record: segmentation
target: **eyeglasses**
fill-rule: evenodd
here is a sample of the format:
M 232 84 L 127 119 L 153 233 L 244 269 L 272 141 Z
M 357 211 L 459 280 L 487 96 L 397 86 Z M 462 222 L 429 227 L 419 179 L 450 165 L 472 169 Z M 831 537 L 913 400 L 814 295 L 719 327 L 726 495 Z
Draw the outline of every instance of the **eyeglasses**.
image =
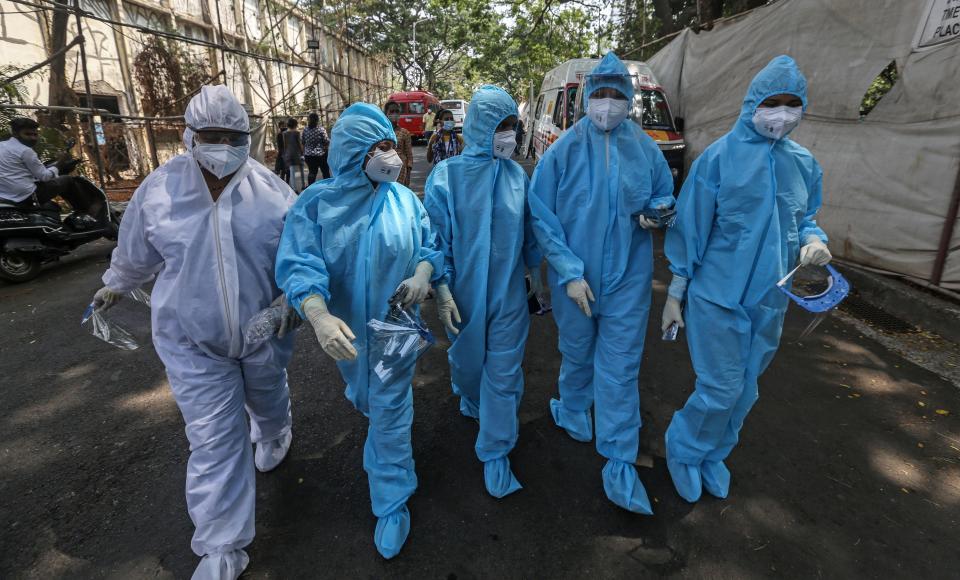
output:
M 250 144 L 250 135 L 246 133 L 228 131 L 206 130 L 195 130 L 195 138 L 198 143 L 207 144 L 227 144 L 231 146 L 240 147 Z

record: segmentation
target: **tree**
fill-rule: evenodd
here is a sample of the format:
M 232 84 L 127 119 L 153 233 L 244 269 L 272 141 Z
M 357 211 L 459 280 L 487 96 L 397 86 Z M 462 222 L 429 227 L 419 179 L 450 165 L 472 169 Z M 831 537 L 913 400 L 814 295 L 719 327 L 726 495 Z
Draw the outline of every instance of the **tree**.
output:
M 62 54 L 51 61 L 48 88 L 48 106 L 71 106 L 76 105 L 78 100 L 76 95 L 67 83 L 65 70 L 66 62 L 66 55 Z M 51 26 L 50 42 L 47 47 L 48 54 L 53 54 L 67 43 L 67 31 L 70 13 L 63 9 L 53 10 Z M 64 111 L 52 111 L 49 115 L 41 116 L 41 123 L 52 128 L 64 126 L 66 117 Z
M 711 29 L 715 19 L 740 13 L 767 4 L 769 0 L 625 0 L 620 23 L 618 51 L 634 53 L 643 44 L 689 27 L 695 32 Z M 642 54 L 654 54 L 665 42 L 651 47 Z
M 28 104 L 28 92 L 23 78 L 14 81 L 0 83 L 0 141 L 5 140 L 10 137 L 10 123 L 13 118 L 24 116 L 24 110 L 4 106 L 4 104 Z M 35 148 L 38 154 L 42 159 L 51 158 L 63 150 L 65 140 L 58 129 L 44 126 L 40 131 L 40 142 Z M 0 78 L 6 79 L 20 74 L 23 69 L 10 65 L 0 65 Z M 27 75 L 27 79 L 33 75 Z
M 552 68 L 569 59 L 591 56 L 591 42 L 594 37 L 593 21 L 582 8 L 565 6 L 551 0 L 536 0 L 529 2 L 513 2 L 500 5 L 500 9 L 506 11 L 504 21 L 493 23 L 487 33 L 482 35 L 467 69 L 470 78 L 479 81 L 494 82 L 502 86 L 519 100 L 523 100 L 532 82 L 537 88 L 545 73 Z
M 388 54 L 393 68 L 400 80 L 405 91 L 419 86 L 442 93 L 453 89 L 457 75 L 468 58 L 470 47 L 475 44 L 478 35 L 489 30 L 489 24 L 499 18 L 492 12 L 489 0 L 429 0 L 426 5 L 396 0 L 336 0 L 324 3 L 318 9 L 326 18 L 336 21 L 341 33 L 356 40 L 372 51 Z M 415 22 L 417 39 L 415 48 L 413 42 L 413 33 Z

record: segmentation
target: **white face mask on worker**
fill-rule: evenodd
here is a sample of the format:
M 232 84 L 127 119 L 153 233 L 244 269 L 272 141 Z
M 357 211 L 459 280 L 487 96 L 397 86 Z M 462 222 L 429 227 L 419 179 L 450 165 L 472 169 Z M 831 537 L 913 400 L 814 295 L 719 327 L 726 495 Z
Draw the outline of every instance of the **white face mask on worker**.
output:
M 390 182 L 397 181 L 400 175 L 403 165 L 403 161 L 395 150 L 383 151 L 378 149 L 373 152 L 372 156 L 368 161 L 365 168 L 365 172 L 370 179 L 375 182 Z
M 603 131 L 609 131 L 615 128 L 628 117 L 628 102 L 624 99 L 600 98 L 590 98 L 587 112 L 588 116 L 595 125 Z
M 757 132 L 763 136 L 775 140 L 779 140 L 786 136 L 799 125 L 802 115 L 802 107 L 778 106 L 780 107 L 758 107 L 755 111 L 753 118 L 753 123 Z
M 512 155 L 517 145 L 516 138 L 516 134 L 514 130 L 498 131 L 494 134 L 493 143 L 493 155 L 498 158 L 509 159 Z
M 243 164 L 249 156 L 249 145 L 243 146 L 234 146 L 223 144 L 205 144 L 195 143 L 192 149 L 193 156 L 199 165 L 220 179 L 237 171 Z

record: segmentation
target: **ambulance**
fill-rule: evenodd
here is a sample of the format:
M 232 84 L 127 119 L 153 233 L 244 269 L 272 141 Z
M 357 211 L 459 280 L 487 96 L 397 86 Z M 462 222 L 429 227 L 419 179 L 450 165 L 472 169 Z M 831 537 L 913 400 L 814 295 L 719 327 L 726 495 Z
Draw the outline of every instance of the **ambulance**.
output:
M 530 129 L 526 148 L 527 156 L 534 156 L 538 161 L 556 140 L 586 113 L 583 103 L 582 90 L 587 75 L 601 60 L 582 58 L 567 61 L 546 73 L 538 96 L 527 114 L 527 125 Z M 646 64 L 639 61 L 623 61 L 632 77 L 635 95 L 629 114 L 659 146 L 671 169 L 675 183 L 678 187 L 683 175 L 683 159 L 685 144 L 682 135 L 683 119 L 673 117 L 663 90 Z

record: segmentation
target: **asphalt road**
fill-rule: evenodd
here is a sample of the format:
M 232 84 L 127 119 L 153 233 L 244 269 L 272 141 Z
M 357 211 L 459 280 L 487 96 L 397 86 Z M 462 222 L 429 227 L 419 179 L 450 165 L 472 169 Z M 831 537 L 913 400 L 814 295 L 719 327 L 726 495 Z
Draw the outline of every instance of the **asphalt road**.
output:
M 424 357 L 415 380 L 414 447 L 420 486 L 411 503 L 412 533 L 400 557 L 386 562 L 375 552 L 366 478 L 361 466 L 366 420 L 342 397 L 343 381 L 308 329 L 300 334 L 290 371 L 295 435 L 290 457 L 273 474 L 258 474 L 257 537 L 248 550 L 252 561 L 244 578 L 602 578 L 674 577 L 685 578 L 956 578 L 960 565 L 960 407 L 957 387 L 908 362 L 835 318 L 802 344 L 786 343 L 761 382 L 761 396 L 728 463 L 734 476 L 729 499 L 687 504 L 673 492 L 662 455 L 665 424 L 692 390 L 693 376 L 684 342 L 663 343 L 651 323 L 640 379 L 644 421 L 640 474 L 654 503 L 655 516 L 638 516 L 616 508 L 604 498 L 600 474 L 603 462 L 592 445 L 574 442 L 552 424 L 548 410 L 559 366 L 554 322 L 550 316 L 534 319 L 528 346 L 520 442 L 510 458 L 524 489 L 498 502 L 484 492 L 481 466 L 472 453 L 477 424 L 461 417 L 451 391 L 443 341 Z M 92 337 L 77 324 L 108 262 L 111 245 L 100 242 L 48 267 L 40 278 L 23 286 L 0 285 L 0 409 L 0 578 L 188 578 L 198 561 L 189 548 L 192 526 L 185 509 L 183 481 L 188 450 L 182 424 L 158 358 L 148 344 L 136 351 L 121 352 Z M 658 319 L 665 292 L 665 261 L 659 252 L 652 318 Z M 803 323 L 791 313 L 785 334 L 796 337 Z M 433 304 L 426 305 L 425 317 L 440 337 Z M 421 146 L 414 185 L 426 178 Z

